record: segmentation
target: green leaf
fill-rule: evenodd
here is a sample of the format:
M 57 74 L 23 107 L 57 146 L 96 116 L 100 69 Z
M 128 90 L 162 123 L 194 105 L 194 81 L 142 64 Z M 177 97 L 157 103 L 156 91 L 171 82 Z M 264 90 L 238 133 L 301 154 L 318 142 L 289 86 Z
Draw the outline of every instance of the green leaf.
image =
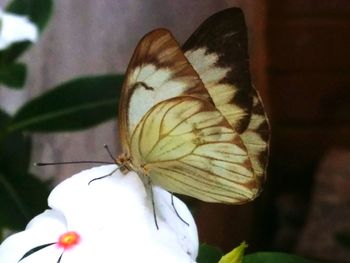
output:
M 243 262 L 244 263 L 314 263 L 316 262 L 312 261 L 293 255 L 284 253 L 274 252 L 259 252 L 257 253 L 251 254 L 244 257 Z
M 7 134 L 7 136 L 3 136 L 0 140 L 0 172 L 11 175 L 21 175 L 26 174 L 29 166 L 30 161 L 31 145 L 31 140 L 28 136 L 21 133 L 16 132 L 11 134 Z
M 205 244 L 201 244 L 199 248 L 199 251 L 197 259 L 197 263 L 218 263 L 218 262 L 223 255 L 222 251 L 219 248 Z
M 21 42 L 17 42 L 9 46 L 7 49 L 0 51 L 0 64 L 6 66 L 6 65 L 14 63 L 15 60 L 31 46 L 31 42 L 27 41 L 23 41 Z
M 46 200 L 49 193 L 47 183 L 44 183 L 28 173 L 28 168 L 30 163 L 31 141 L 29 137 L 21 133 L 4 134 L 3 131 L 12 118 L 5 112 L 0 109 L 0 201 L 0 230 L 5 227 L 15 229 L 22 229 L 31 217 L 41 212 L 47 207 Z
M 3 130 L 6 126 L 8 122 L 9 122 L 11 117 L 4 111 L 0 108 L 0 134 L 2 129 Z
M 230 252 L 226 254 L 220 259 L 219 263 L 240 263 L 242 262 L 245 250 L 248 246 L 246 242 L 242 242 L 239 246 L 235 248 Z
M 29 17 L 30 20 L 38 26 L 39 32 L 42 32 L 49 20 L 52 12 L 53 6 L 53 0 L 14 0 L 6 7 L 6 11 L 9 12 L 21 15 L 25 15 Z M 15 43 L 6 49 L 0 52 L 0 64 L 6 65 L 7 64 L 12 63 L 25 51 L 31 46 L 31 42 L 27 41 Z
M 26 67 L 24 64 L 20 63 L 12 63 L 14 64 L 5 65 L 7 66 L 4 65 L 0 67 L 0 83 L 4 84 L 9 87 L 17 88 L 21 88 L 24 85 L 26 77 Z
M 84 129 L 105 121 L 117 115 L 117 105 L 123 79 L 122 75 L 103 75 L 105 76 L 88 77 L 76 79 L 61 85 L 28 102 L 16 113 L 8 127 L 8 132 L 18 131 L 45 132 L 52 132 Z
M 46 25 L 50 18 L 52 12 L 53 6 L 53 1 L 51 0 L 14 0 L 6 7 L 6 11 L 9 12 L 21 15 L 25 15 L 29 17 L 30 21 L 31 21 L 37 25 L 40 31 L 42 31 Z
M 26 173 L 28 169 L 30 161 L 31 145 L 31 139 L 27 136 L 20 133 L 14 133 L 9 135 L 3 139 L 0 143 L 0 171 L 5 173 L 10 174 L 22 175 Z
M 44 211 L 47 207 L 47 198 L 49 194 L 48 183 L 43 182 L 32 175 L 28 174 L 20 176 L 16 176 L 5 174 L 0 172 L 0 214 L 0 229 L 6 227 L 14 229 L 23 229 L 30 219 L 34 216 Z
M 348 233 L 337 233 L 336 235 L 336 239 L 338 243 L 342 245 L 344 247 L 350 249 L 350 234 Z

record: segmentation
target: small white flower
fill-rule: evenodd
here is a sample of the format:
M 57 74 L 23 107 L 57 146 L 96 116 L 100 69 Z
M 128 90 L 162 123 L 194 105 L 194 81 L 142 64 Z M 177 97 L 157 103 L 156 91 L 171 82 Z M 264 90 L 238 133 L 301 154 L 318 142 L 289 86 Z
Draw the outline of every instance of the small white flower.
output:
M 124 175 L 117 171 L 112 176 L 89 183 L 93 179 L 110 173 L 116 169 L 116 165 L 107 165 L 83 171 L 62 182 L 50 194 L 48 203 L 51 208 L 33 219 L 27 226 L 26 230 L 8 237 L 0 246 L 0 263 L 16 263 L 29 251 L 40 246 L 46 246 L 24 258 L 20 263 L 36 263 L 59 262 L 63 263 L 90 262 L 113 263 L 111 262 L 194 263 L 197 255 L 198 245 L 197 229 L 193 219 L 186 205 L 174 196 L 174 204 L 182 219 L 190 225 L 188 226 L 178 217 L 171 203 L 171 194 L 158 187 L 153 187 L 156 214 L 159 227 L 158 230 L 155 225 L 151 202 L 143 184 L 135 172 Z
M 0 50 L 5 49 L 13 43 L 27 40 L 33 42 L 37 41 L 38 37 L 38 30 L 37 26 L 33 23 L 25 16 L 5 12 L 0 9 Z

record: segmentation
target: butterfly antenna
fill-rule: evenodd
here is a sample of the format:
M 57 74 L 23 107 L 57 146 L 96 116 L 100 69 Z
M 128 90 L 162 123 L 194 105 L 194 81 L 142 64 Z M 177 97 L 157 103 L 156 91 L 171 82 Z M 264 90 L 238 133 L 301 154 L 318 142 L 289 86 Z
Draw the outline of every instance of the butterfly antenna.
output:
M 50 163 L 50 162 L 45 163 L 45 162 L 34 163 L 34 166 L 42 166 L 57 165 L 74 164 L 115 164 L 115 162 L 111 163 L 113 162 L 96 161 L 69 161 L 65 162 L 54 162 Z
M 174 195 L 175 194 L 171 193 L 171 204 L 174 209 L 175 212 L 178 218 L 185 224 L 189 227 L 190 226 L 189 223 L 184 220 L 179 214 L 175 206 L 174 201 Z
M 116 164 L 115 158 L 113 156 L 108 146 L 109 145 L 104 144 L 104 148 L 105 148 L 108 154 L 113 161 L 114 162 L 96 161 L 76 161 L 58 162 L 42 162 L 34 163 L 34 166 L 42 166 L 57 165 L 74 164 Z
M 105 148 L 109 156 L 114 162 L 115 164 L 116 161 L 114 157 L 113 156 L 113 155 L 110 150 L 108 145 L 106 144 L 104 144 L 104 148 Z

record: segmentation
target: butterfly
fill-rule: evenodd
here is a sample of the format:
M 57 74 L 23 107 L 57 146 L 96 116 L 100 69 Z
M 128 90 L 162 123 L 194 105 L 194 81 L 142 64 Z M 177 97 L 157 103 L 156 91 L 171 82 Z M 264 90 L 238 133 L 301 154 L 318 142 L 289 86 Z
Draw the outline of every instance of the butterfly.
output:
M 171 192 L 190 196 L 208 202 L 235 204 L 245 203 L 255 198 L 260 192 L 266 171 L 269 144 L 269 126 L 258 92 L 253 88 L 249 71 L 247 32 L 243 12 L 238 8 L 230 8 L 217 13 L 208 18 L 181 47 L 170 32 L 165 29 L 157 29 L 145 35 L 138 44 L 130 61 L 122 89 L 119 107 L 119 131 L 123 154 L 116 158 L 124 173 L 132 170 L 138 173 L 143 182 L 149 180 Z

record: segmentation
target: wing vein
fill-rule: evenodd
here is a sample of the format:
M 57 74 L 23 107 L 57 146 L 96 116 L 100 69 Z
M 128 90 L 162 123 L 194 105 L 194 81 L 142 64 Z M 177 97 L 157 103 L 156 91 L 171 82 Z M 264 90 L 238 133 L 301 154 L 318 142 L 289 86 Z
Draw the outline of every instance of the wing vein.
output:
M 225 195 L 220 192 L 216 192 L 208 191 L 209 190 L 204 191 L 199 188 L 198 188 L 191 184 L 188 184 L 184 181 L 180 180 L 173 176 L 172 176 L 170 172 L 167 176 L 172 178 L 175 181 L 181 184 L 182 185 L 186 185 L 187 187 L 195 189 L 203 193 L 208 193 L 226 197 L 228 198 L 232 198 L 228 195 Z M 158 167 L 158 169 L 161 169 L 167 171 L 175 171 L 173 170 L 177 171 L 175 172 L 181 174 L 190 178 L 194 181 L 198 182 L 210 187 L 210 186 L 213 187 L 213 185 L 211 184 L 206 183 L 206 181 L 201 181 L 187 173 L 184 173 L 177 169 L 169 169 L 164 167 Z M 228 189 L 224 188 L 219 185 L 215 185 L 215 188 L 220 189 L 224 191 L 228 191 Z M 241 196 L 246 197 L 246 196 L 241 193 L 234 191 L 229 191 Z M 213 181 L 211 180 L 211 182 L 215 182 Z

